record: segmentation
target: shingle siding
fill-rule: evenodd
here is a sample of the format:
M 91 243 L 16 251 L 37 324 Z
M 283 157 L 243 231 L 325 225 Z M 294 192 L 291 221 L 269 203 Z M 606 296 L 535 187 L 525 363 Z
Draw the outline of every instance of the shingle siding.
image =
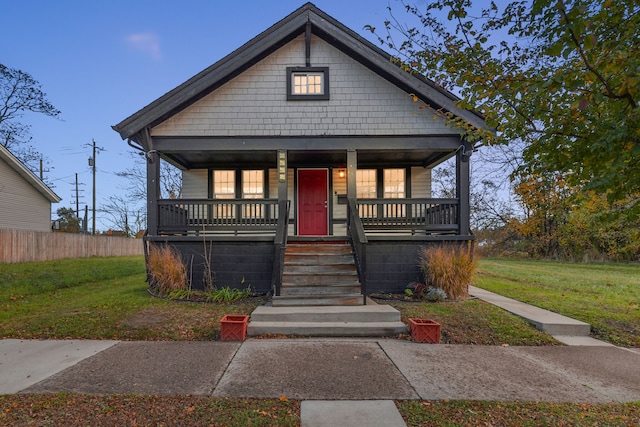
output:
M 434 110 L 419 102 L 414 102 L 411 96 L 332 46 L 317 37 L 312 37 L 312 65 L 329 67 L 331 100 L 327 101 L 286 101 L 286 66 L 304 66 L 304 39 L 302 35 L 191 106 L 154 128 L 151 134 L 155 136 L 280 136 L 367 135 L 389 136 L 393 135 L 450 134 L 451 130 L 446 126 L 443 118 L 434 116 Z

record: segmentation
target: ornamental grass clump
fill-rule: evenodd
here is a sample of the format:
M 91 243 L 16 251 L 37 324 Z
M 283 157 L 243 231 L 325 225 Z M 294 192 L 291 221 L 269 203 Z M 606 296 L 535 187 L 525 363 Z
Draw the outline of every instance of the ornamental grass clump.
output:
M 156 289 L 158 295 L 165 296 L 177 291 L 184 290 L 187 288 L 187 271 L 179 253 L 172 247 L 168 245 L 164 246 L 151 246 L 148 253 L 147 266 L 150 276 L 150 285 Z
M 470 252 L 464 248 L 450 245 L 443 245 L 441 246 L 428 248 L 424 247 L 419 250 L 420 268 L 424 275 L 427 285 L 437 288 L 442 289 L 450 299 L 459 299 L 468 295 L 468 286 L 471 284 L 475 269 L 475 264 Z

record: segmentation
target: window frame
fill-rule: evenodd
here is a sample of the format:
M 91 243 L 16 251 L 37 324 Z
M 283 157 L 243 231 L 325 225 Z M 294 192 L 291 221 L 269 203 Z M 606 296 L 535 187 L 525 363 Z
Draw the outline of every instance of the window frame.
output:
M 330 100 L 329 69 L 329 67 L 287 67 L 286 71 L 287 81 L 286 79 L 287 96 L 287 100 L 297 101 L 314 100 Z M 322 83 L 323 93 L 317 94 L 294 94 L 293 91 L 294 86 L 293 83 L 293 78 L 295 74 L 322 74 Z

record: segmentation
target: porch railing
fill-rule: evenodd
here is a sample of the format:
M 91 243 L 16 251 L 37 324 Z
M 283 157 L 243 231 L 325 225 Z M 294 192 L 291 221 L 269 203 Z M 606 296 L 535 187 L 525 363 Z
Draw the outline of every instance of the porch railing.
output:
M 364 304 L 366 304 L 367 287 L 366 266 L 366 254 L 368 241 L 357 209 L 356 202 L 352 199 L 348 199 L 347 204 L 347 232 L 351 246 L 353 251 L 362 292 L 364 300 Z
M 285 257 L 285 253 L 288 236 L 288 230 L 290 202 L 288 201 L 279 201 L 279 213 L 280 211 L 274 242 L 275 253 L 274 254 L 274 260 L 273 275 L 272 279 L 274 295 L 279 296 L 281 292 L 282 279 Z
M 277 199 L 169 199 L 158 200 L 158 234 L 189 234 L 210 231 L 248 231 L 252 232 L 275 231 L 278 224 L 278 216 L 279 212 Z
M 431 199 L 357 199 L 356 206 L 362 225 L 366 231 L 394 231 L 405 230 L 456 234 L 459 229 L 459 199 Z

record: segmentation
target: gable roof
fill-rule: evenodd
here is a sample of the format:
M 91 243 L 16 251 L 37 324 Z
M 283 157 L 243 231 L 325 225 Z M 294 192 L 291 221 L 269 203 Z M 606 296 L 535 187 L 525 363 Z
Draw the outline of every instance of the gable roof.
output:
M 313 3 L 307 3 L 233 52 L 116 125 L 112 127 L 124 139 L 131 139 L 139 143 L 145 128 L 155 126 L 212 92 L 244 71 L 300 35 L 305 33 L 307 22 L 311 23 L 311 33 L 344 52 L 354 59 L 408 93 L 412 93 L 435 109 L 443 109 L 469 122 L 477 128 L 488 128 L 479 113 L 459 108 L 454 103 L 459 99 L 449 92 L 438 87 L 431 81 L 418 74 L 412 74 L 405 71 L 392 60 L 392 56 L 379 48 L 319 9 Z
M 52 203 L 56 203 L 61 201 L 61 198 L 55 193 L 34 174 L 18 159 L 7 149 L 4 146 L 0 145 L 0 159 L 3 160 L 13 169 L 26 181 Z

